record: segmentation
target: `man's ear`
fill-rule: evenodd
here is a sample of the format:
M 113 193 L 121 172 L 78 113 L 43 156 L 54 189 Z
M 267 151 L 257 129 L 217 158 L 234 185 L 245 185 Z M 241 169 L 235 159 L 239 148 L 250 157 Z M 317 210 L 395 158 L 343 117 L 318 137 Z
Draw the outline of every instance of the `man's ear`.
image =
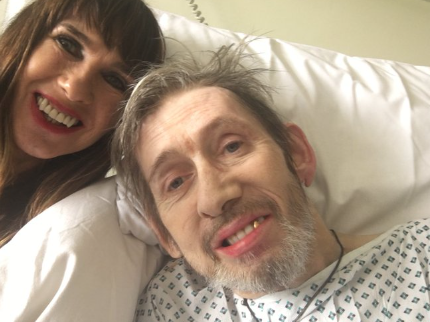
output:
M 315 173 L 316 169 L 316 159 L 314 151 L 312 147 L 308 141 L 303 131 L 296 124 L 290 123 L 286 123 L 285 126 L 291 140 L 291 154 L 297 174 L 301 182 L 303 182 L 307 187 L 310 186 L 314 178 Z
M 162 225 L 152 218 L 148 220 L 149 225 L 154 232 L 160 244 L 167 252 L 171 257 L 175 258 L 179 258 L 183 256 L 178 246 L 166 229 L 164 227 L 160 227 L 160 225 Z

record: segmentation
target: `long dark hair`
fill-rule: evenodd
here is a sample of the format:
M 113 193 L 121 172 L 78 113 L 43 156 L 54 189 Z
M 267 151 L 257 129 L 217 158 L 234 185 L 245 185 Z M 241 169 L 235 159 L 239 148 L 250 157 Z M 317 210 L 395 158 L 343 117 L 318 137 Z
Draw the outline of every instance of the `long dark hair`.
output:
M 34 50 L 59 22 L 72 16 L 84 19 L 89 27 L 99 30 L 108 48 L 117 48 L 122 58 L 134 77 L 141 76 L 151 63 L 161 63 L 164 58 L 164 43 L 161 31 L 151 10 L 140 0 L 36 0 L 23 9 L 10 23 L 4 31 L 0 38 L 0 195 L 6 185 L 15 179 L 11 147 L 13 140 L 11 113 L 12 101 L 17 83 L 28 60 Z M 84 150 L 45 161 L 46 172 L 24 213 L 10 221 L 5 225 L 0 221 L 0 246 L 4 245 L 26 222 L 51 205 L 78 190 L 104 177 L 111 166 L 109 145 L 112 134 L 111 130 L 97 142 Z

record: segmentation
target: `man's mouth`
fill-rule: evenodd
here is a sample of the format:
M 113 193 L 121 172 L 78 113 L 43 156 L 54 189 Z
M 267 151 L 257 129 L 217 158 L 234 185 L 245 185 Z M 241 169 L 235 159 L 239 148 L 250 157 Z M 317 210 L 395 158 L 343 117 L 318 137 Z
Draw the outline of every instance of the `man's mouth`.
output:
M 222 244 L 223 247 L 227 247 L 232 245 L 236 243 L 245 237 L 255 229 L 264 221 L 266 217 L 265 216 L 261 216 L 246 226 L 242 229 L 238 231 L 234 234 L 224 240 Z
M 37 104 L 39 109 L 42 113 L 47 121 L 55 125 L 60 125 L 65 126 L 68 128 L 75 126 L 81 123 L 77 118 L 73 117 L 62 112 L 58 110 L 45 98 L 41 96 L 37 96 Z

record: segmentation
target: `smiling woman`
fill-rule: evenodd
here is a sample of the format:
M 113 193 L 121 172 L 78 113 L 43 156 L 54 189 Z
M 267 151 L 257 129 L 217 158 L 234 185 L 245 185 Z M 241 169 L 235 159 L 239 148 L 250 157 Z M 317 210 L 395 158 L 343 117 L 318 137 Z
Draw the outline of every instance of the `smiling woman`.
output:
M 87 28 L 85 22 L 75 19 L 68 19 L 60 23 L 52 32 L 35 50 L 28 62 L 19 81 L 13 104 L 13 120 L 15 139 L 18 150 L 24 152 L 23 158 L 27 159 L 27 165 L 36 164 L 43 159 L 48 159 L 82 150 L 99 140 L 108 129 L 112 128 L 116 120 L 115 114 L 117 106 L 132 79 L 128 74 L 117 50 L 109 50 L 96 30 Z
M 0 37 L 0 321 L 99 321 L 110 322 L 131 321 L 137 296 L 159 264 L 162 255 L 158 249 L 151 245 L 151 235 L 142 229 L 141 239 L 129 235 L 121 224 L 118 208 L 127 209 L 127 215 L 133 211 L 114 179 L 103 180 L 111 166 L 109 144 L 113 128 L 121 113 L 122 101 L 128 98 L 130 84 L 138 77 L 146 73 L 150 64 L 163 62 L 164 54 L 164 42 L 157 22 L 151 10 L 140 0 L 34 0 L 15 17 Z M 136 230 L 138 223 L 129 228 Z
M 110 166 L 108 145 L 113 127 L 118 117 L 120 102 L 126 98 L 129 85 L 136 77 L 143 73 L 148 64 L 162 61 L 164 54 L 164 45 L 158 25 L 151 11 L 140 0 L 108 1 L 92 0 L 37 0 L 26 7 L 13 19 L 0 38 L 0 132 L 0 246 L 6 244 L 21 227 L 43 210 L 65 197 L 105 176 Z

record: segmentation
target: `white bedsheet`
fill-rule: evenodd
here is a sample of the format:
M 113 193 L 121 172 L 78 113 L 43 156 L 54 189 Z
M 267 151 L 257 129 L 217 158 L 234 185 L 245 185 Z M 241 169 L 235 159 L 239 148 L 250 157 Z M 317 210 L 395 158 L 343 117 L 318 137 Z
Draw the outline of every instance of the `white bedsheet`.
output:
M 117 185 L 114 178 L 110 178 L 76 193 L 51 207 L 26 225 L 7 245 L 0 249 L 0 322 L 66 322 L 70 321 L 89 322 L 107 322 L 132 321 L 137 297 L 161 263 L 162 256 L 157 246 L 149 245 L 155 241 L 152 235 L 139 220 L 139 216 L 134 217 L 131 207 L 120 223 L 116 205 L 117 193 Z M 132 230 L 148 243 L 145 243 L 128 233 Z M 119 199 L 119 204 L 125 203 Z

